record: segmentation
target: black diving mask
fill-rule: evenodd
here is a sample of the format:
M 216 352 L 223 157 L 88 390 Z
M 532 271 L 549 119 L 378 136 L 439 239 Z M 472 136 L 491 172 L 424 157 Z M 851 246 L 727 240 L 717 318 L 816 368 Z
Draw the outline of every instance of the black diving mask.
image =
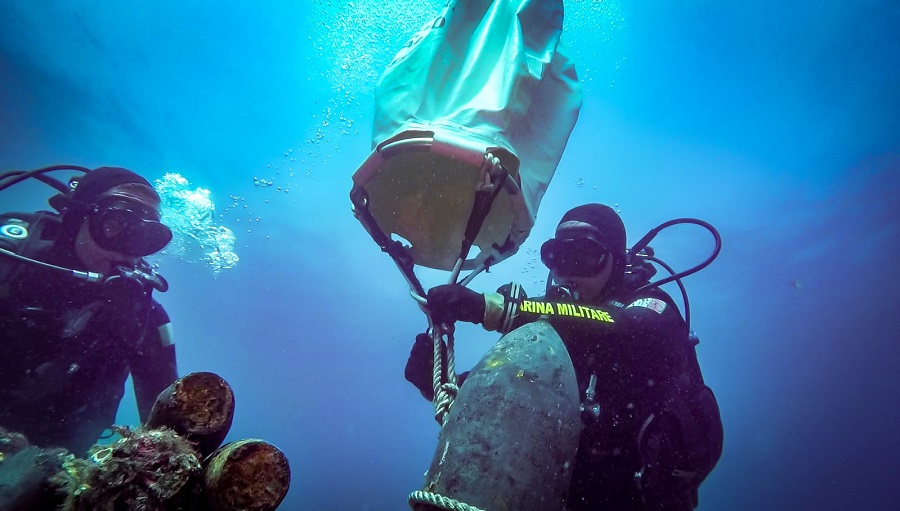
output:
M 157 211 L 136 201 L 119 198 L 92 205 L 92 210 L 89 216 L 89 233 L 96 244 L 105 250 L 116 252 L 131 256 L 143 257 L 161 251 L 171 240 L 173 235 L 171 230 L 159 221 L 160 217 Z
M 555 275 L 568 276 L 589 277 L 597 274 L 602 270 L 609 253 L 607 247 L 594 239 L 586 238 L 563 239 L 557 238 L 551 238 L 541 246 L 541 260 Z

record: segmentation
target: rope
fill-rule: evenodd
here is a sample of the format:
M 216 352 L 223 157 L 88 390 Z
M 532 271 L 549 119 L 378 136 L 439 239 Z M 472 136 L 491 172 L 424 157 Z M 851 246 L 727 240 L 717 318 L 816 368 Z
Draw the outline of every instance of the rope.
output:
M 432 336 L 434 349 L 433 368 L 433 379 L 435 419 L 442 427 L 445 423 L 450 409 L 457 394 L 458 388 L 455 370 L 455 359 L 453 347 L 454 339 L 452 333 L 447 332 L 447 381 L 443 382 L 442 366 L 442 328 L 436 325 L 432 330 Z
M 432 325 L 432 337 L 434 346 L 433 367 L 433 380 L 435 419 L 443 427 L 458 390 L 455 362 L 454 338 L 451 325 L 446 331 L 441 325 Z M 502 169 L 501 160 L 489 152 L 485 152 L 481 168 L 481 178 L 476 187 L 476 203 L 470 216 L 462 246 L 460 255 L 451 273 L 449 283 L 456 283 L 468 252 L 482 224 L 499 189 L 494 182 L 495 174 Z M 443 382 L 442 345 L 442 338 L 445 334 L 447 338 L 447 363 L 446 367 L 447 381 Z M 479 206 L 479 196 L 484 202 Z M 498 180 L 504 183 L 504 178 Z
M 415 491 L 410 494 L 408 498 L 410 506 L 417 503 L 431 505 L 440 509 L 455 511 L 482 511 L 481 509 L 438 494 L 422 491 Z

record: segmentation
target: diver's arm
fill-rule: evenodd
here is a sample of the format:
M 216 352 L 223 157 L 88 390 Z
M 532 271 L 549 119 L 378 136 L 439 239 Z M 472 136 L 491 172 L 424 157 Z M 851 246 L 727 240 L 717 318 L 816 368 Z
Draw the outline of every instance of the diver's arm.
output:
M 450 324 L 457 321 L 488 325 L 488 296 L 506 297 L 517 301 L 527 297 L 519 284 L 511 283 L 500 288 L 497 293 L 486 295 L 473 291 L 460 284 L 450 284 L 437 286 L 428 291 L 427 300 L 430 317 L 435 324 Z M 434 344 L 430 335 L 422 333 L 418 335 L 410 353 L 405 370 L 405 378 L 414 385 L 426 399 L 433 400 Z M 456 379 L 457 385 L 461 386 L 469 372 L 458 373 Z M 446 364 L 447 346 L 442 340 L 442 361 Z M 442 381 L 447 381 L 446 365 L 442 369 Z M 512 316 L 505 316 L 497 320 L 502 323 L 504 319 L 511 320 Z M 488 328 L 494 330 L 498 328 Z
M 485 316 L 484 325 L 486 329 L 506 333 L 526 323 L 546 319 L 559 333 L 578 331 L 578 335 L 563 335 L 571 355 L 601 350 L 623 348 L 625 343 L 629 343 L 628 349 L 642 349 L 658 350 L 671 342 L 673 332 L 684 328 L 684 323 L 677 309 L 663 293 L 652 292 L 632 299 L 623 307 L 607 307 L 539 299 L 535 300 L 524 299 L 516 300 L 499 293 L 485 294 Z
M 131 356 L 130 367 L 141 422 L 146 420 L 160 392 L 161 392 L 178 378 L 174 341 L 172 335 L 172 327 L 167 314 L 160 304 L 155 302 L 151 315 L 151 325 L 140 346 Z

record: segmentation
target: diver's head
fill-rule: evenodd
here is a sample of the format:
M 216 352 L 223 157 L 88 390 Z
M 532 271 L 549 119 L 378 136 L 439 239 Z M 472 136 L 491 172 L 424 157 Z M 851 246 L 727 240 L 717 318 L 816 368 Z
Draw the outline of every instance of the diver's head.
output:
M 53 197 L 49 203 L 62 213 L 64 229 L 69 232 L 77 256 L 91 271 L 106 272 L 120 264 L 135 265 L 140 258 L 162 250 L 172 238 L 172 231 L 160 222 L 160 198 L 148 181 L 130 170 L 113 167 L 102 167 L 89 172 L 77 182 L 72 192 Z
M 613 209 L 601 204 L 586 204 L 572 209 L 563 216 L 556 230 L 555 236 L 541 246 L 541 259 L 551 271 L 551 277 L 556 284 L 577 291 L 581 300 L 590 301 L 601 298 L 617 288 L 622 281 L 626 264 L 626 235 L 624 225 L 621 219 Z

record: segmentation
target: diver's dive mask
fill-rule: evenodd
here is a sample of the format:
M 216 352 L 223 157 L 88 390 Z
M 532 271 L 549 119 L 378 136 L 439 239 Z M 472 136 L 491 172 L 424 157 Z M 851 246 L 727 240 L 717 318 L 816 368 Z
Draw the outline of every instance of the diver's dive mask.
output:
M 133 256 L 143 257 L 160 251 L 169 243 L 173 235 L 171 230 L 159 221 L 160 217 L 156 210 L 136 201 L 118 197 L 108 197 L 96 204 L 92 204 L 88 216 L 90 236 L 103 249 Z
M 572 238 L 574 239 L 551 238 L 541 246 L 541 261 L 556 275 L 588 277 L 598 274 L 603 268 L 604 263 L 609 255 L 609 251 L 605 245 L 593 239 L 584 237 Z

